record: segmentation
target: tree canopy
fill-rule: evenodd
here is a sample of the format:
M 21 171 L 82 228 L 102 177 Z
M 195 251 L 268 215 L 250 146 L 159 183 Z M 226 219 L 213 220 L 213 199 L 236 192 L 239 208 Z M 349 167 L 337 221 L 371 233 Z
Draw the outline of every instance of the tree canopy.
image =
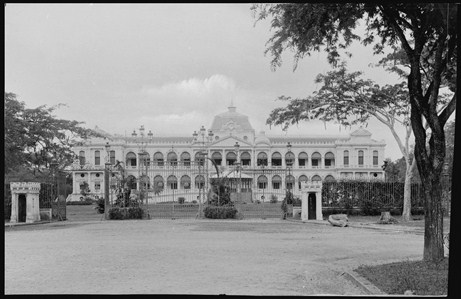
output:
M 299 59 L 316 51 L 325 50 L 328 55 L 328 60 L 334 67 L 341 58 L 341 51 L 346 49 L 355 40 L 359 40 L 365 45 L 371 45 L 375 54 L 385 54 L 383 49 L 390 49 L 400 56 L 402 62 L 407 63 L 409 72 L 405 75 L 409 96 L 411 126 L 415 137 L 415 158 L 424 190 L 425 202 L 425 227 L 424 260 L 439 261 L 444 257 L 443 242 L 443 219 L 440 177 L 444 164 L 446 149 L 444 126 L 455 109 L 457 93 L 456 77 L 457 53 L 457 37 L 458 3 L 283 3 L 281 4 L 255 4 L 252 9 L 257 20 L 272 17 L 271 27 L 275 32 L 267 43 L 266 53 L 270 53 L 273 58 L 271 64 L 274 69 L 282 64 L 281 55 L 287 48 L 295 52 L 295 69 Z M 440 111 L 440 88 L 447 83 L 454 93 L 444 108 Z M 366 33 L 362 36 L 354 32 L 360 19 L 365 21 Z
M 73 162 L 75 155 L 71 148 L 77 143 L 91 136 L 95 136 L 102 137 L 99 133 L 82 127 L 83 122 L 73 121 L 56 118 L 52 113 L 62 105 L 50 107 L 43 105 L 36 108 L 26 108 L 25 103 L 17 100 L 16 94 L 5 92 L 4 101 L 4 119 L 5 145 L 4 149 L 5 155 L 5 173 L 7 174 L 19 169 L 28 169 L 35 173 L 40 173 L 49 168 L 51 160 L 57 163 L 58 169 L 62 169 Z

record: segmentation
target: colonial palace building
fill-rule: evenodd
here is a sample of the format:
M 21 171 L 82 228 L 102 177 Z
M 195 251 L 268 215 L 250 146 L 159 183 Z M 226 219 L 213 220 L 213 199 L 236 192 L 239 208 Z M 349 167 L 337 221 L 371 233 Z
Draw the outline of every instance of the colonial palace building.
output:
M 299 196 L 301 181 L 324 181 L 350 179 L 384 179 L 384 172 L 381 167 L 384 160 L 385 142 L 373 140 L 369 131 L 361 128 L 344 137 L 326 136 L 321 137 L 307 136 L 266 136 L 263 131 L 256 134 L 247 116 L 239 113 L 232 104 L 228 111 L 215 116 L 209 130 L 202 128 L 183 137 L 157 137 L 150 131 L 146 134 L 143 126 L 129 137 L 109 134 L 99 129 L 99 132 L 106 137 L 89 139 L 73 149 L 78 157 L 70 169 L 73 176 L 73 192 L 67 200 L 78 200 L 82 197 L 81 189 L 88 186 L 91 195 L 104 197 L 104 170 L 106 162 L 110 172 L 110 193 L 115 189 L 122 176 L 128 179 L 125 187 L 137 190 L 147 190 L 149 202 L 175 201 L 182 196 L 187 202 L 204 199 L 211 179 L 218 177 L 227 177 L 231 183 L 233 191 L 243 199 L 267 201 L 276 197 L 281 201 L 287 189 Z

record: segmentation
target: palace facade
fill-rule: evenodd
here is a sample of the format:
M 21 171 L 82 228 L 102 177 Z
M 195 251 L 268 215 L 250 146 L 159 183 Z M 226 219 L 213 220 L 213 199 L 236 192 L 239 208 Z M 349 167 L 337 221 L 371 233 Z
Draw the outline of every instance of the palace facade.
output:
M 137 190 L 144 188 L 148 191 L 149 202 L 175 201 L 182 197 L 187 201 L 203 200 L 211 179 L 218 177 L 227 177 L 231 183 L 232 189 L 241 199 L 268 201 L 273 197 L 282 200 L 287 189 L 300 196 L 301 181 L 325 181 L 349 179 L 384 179 L 384 172 L 381 167 L 384 160 L 385 142 L 372 139 L 369 131 L 361 128 L 345 136 L 338 137 L 330 136 L 317 137 L 313 136 L 266 136 L 264 132 L 255 133 L 247 116 L 236 111 L 236 107 L 230 106 L 228 111 L 215 116 L 209 129 L 201 128 L 185 137 L 164 137 L 156 136 L 150 131 L 146 134 L 143 126 L 129 137 L 109 134 L 96 128 L 105 138 L 92 138 L 73 149 L 78 158 L 71 167 L 73 178 L 73 192 L 67 200 L 80 200 L 82 188 L 88 187 L 92 196 L 104 197 L 104 170 L 106 162 L 110 170 L 110 193 L 116 188 L 122 174 L 128 179 L 127 187 Z

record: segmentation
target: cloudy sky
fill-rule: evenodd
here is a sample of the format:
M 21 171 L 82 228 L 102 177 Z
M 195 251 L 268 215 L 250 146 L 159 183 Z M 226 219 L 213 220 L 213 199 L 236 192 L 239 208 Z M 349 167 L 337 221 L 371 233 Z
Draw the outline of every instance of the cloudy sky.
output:
M 232 100 L 238 112 L 248 115 L 256 132 L 265 131 L 267 135 L 345 135 L 358 128 L 340 128 L 337 124 L 312 121 L 295 126 L 283 133 L 279 127 L 268 128 L 265 121 L 271 110 L 284 104 L 274 100 L 281 95 L 303 97 L 320 88 L 314 81 L 316 75 L 330 70 L 325 53 L 315 53 L 300 62 L 297 69 L 293 72 L 293 53 L 287 52 L 284 56 L 283 65 L 274 72 L 270 67 L 271 56 L 264 56 L 265 44 L 271 35 L 269 20 L 255 23 L 249 4 L 8 4 L 5 9 L 5 91 L 14 93 L 31 108 L 43 105 L 67 104 L 54 113 L 61 118 L 83 121 L 89 129 L 97 126 L 110 133 L 128 134 L 142 125 L 156 135 L 174 135 L 189 136 L 202 125 L 209 129 L 214 115 L 225 112 Z M 348 60 L 348 69 L 363 71 L 367 77 L 381 84 L 397 82 L 398 78 L 378 68 L 372 68 L 368 65 L 379 60 L 369 49 L 355 43 L 350 50 L 354 56 Z M 389 130 L 378 121 L 371 121 L 366 128 L 373 133 L 372 138 L 386 141 L 386 156 L 395 160 L 402 156 Z

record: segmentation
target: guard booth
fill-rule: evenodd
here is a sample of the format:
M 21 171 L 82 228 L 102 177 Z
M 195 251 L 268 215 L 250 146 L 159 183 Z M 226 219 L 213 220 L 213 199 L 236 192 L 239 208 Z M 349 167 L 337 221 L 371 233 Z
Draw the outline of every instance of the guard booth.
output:
M 10 187 L 12 195 L 12 199 L 11 212 L 10 223 L 24 222 L 29 223 L 40 221 L 39 195 L 40 189 L 40 183 L 34 182 L 11 182 Z
M 301 182 L 302 205 L 301 210 L 301 220 L 323 220 L 322 209 L 322 181 L 315 181 L 311 182 L 307 181 L 305 182 Z

